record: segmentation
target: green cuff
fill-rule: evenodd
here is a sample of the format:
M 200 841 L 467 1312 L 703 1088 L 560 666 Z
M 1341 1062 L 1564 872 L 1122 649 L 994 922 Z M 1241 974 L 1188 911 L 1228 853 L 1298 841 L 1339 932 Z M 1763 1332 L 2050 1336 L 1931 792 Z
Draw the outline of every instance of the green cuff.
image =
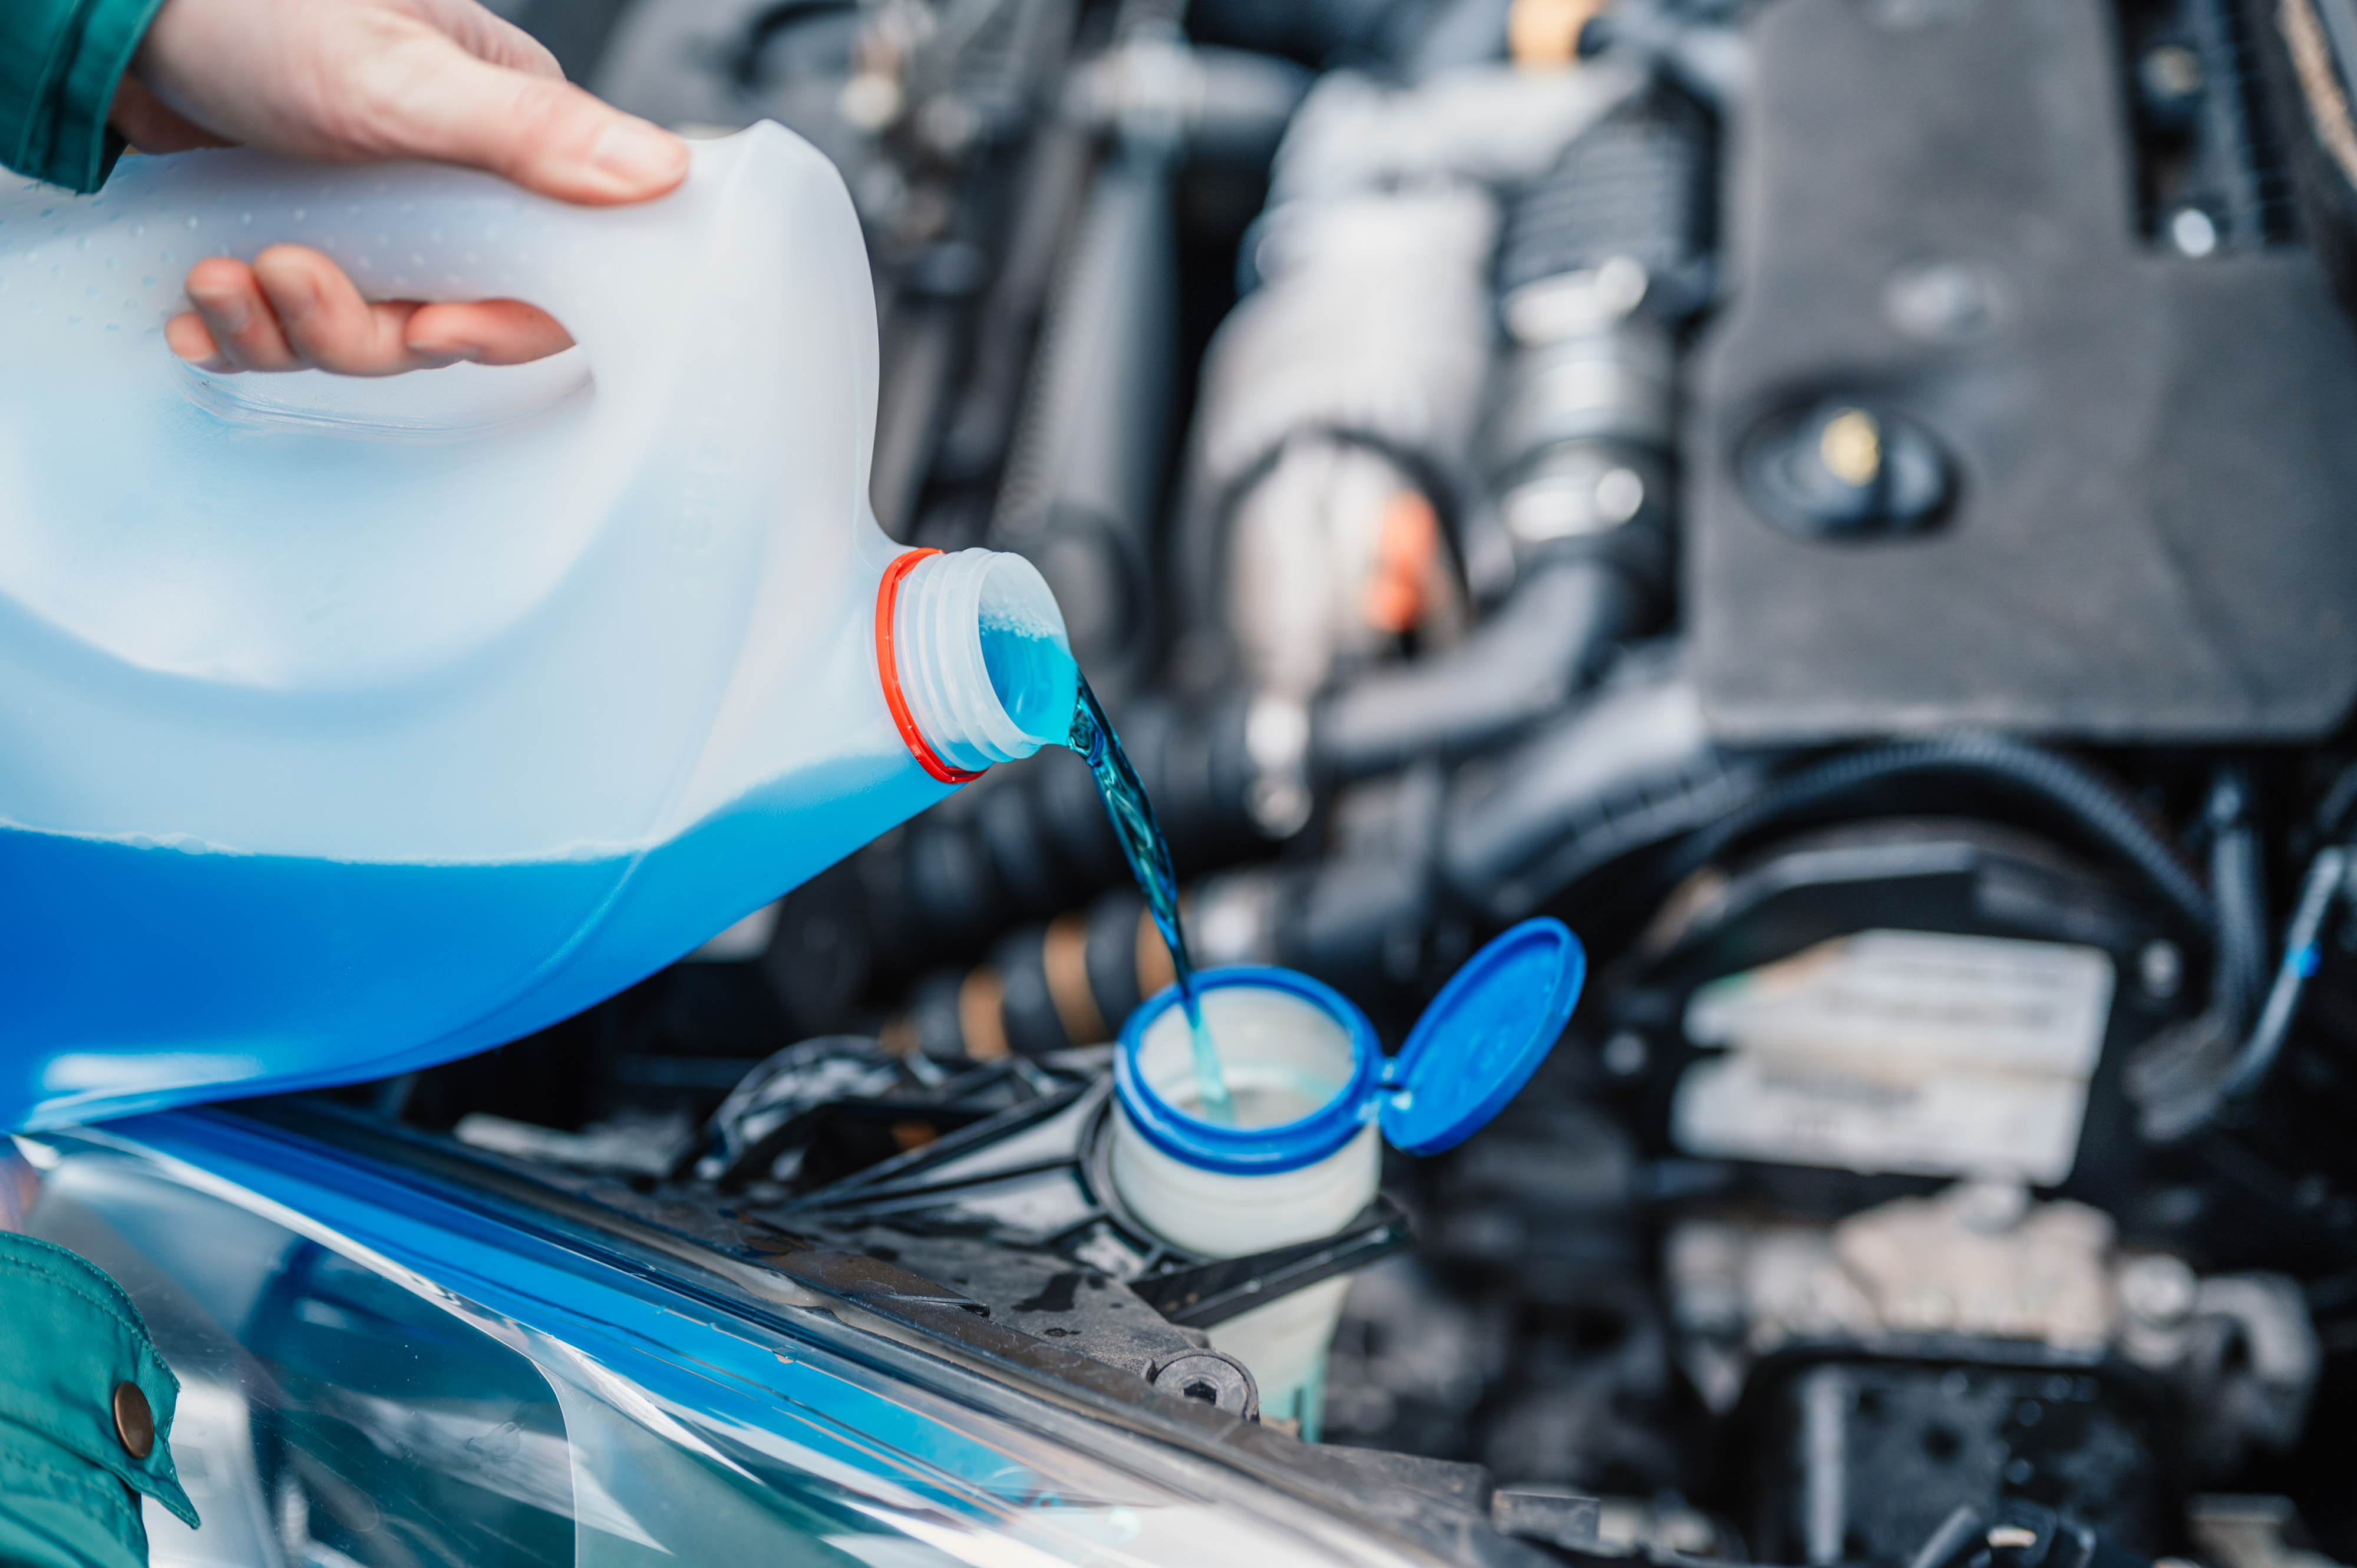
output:
M 83 1565 L 145 1563 L 145 1537 L 135 1493 L 152 1498 L 193 1528 L 199 1519 L 176 1474 L 168 1440 L 179 1385 L 151 1344 L 137 1309 L 112 1278 L 66 1249 L 28 1237 L 0 1232 L 0 1321 L 7 1324 L 11 1354 L 0 1358 L 0 1563 Z M 138 1390 L 154 1429 L 146 1454 L 134 1455 L 117 1424 L 118 1388 L 128 1382 Z
M 0 163 L 22 175 L 82 193 L 98 190 L 124 148 L 124 142 L 106 124 L 117 85 L 162 0 L 8 0 L 9 16 L 0 23 Z

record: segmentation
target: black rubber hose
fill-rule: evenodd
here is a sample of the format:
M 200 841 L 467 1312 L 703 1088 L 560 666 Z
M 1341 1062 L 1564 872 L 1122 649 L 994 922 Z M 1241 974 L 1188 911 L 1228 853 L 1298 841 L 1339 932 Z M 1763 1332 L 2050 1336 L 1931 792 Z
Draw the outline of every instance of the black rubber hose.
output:
M 2214 993 L 2231 1027 L 2238 1032 L 2250 1026 L 2269 980 L 2270 961 L 2266 894 L 2257 830 L 2251 815 L 2247 774 L 2241 766 L 2230 763 L 2220 767 L 2206 807 L 2211 834 L 2211 892 L 2215 910 Z
M 1603 864 L 1701 832 L 1737 808 L 1768 779 L 1767 758 L 1728 757 L 1712 743 L 1698 698 L 1675 659 L 1656 649 L 1628 656 L 1604 686 L 1579 704 L 1543 723 L 1512 748 L 1469 763 L 1452 777 L 1444 811 L 1440 869 L 1452 890 L 1505 924 L 1523 918 Z
M 985 542 L 1027 555 L 1045 576 L 1062 611 L 1072 651 L 1102 699 L 1118 712 L 1141 682 L 1155 643 L 1156 602 L 1151 583 L 1171 404 L 1177 389 L 1178 261 L 1171 213 L 1172 160 L 1153 151 L 1124 147 L 1099 163 L 1048 306 Z
M 761 90 L 762 56 L 770 43 L 780 35 L 820 16 L 856 12 L 858 0 L 781 0 L 759 13 L 747 28 L 730 60 L 730 74 L 738 89 L 748 95 Z
M 1994 735 L 1959 734 L 1843 755 L 1791 775 L 1687 841 L 1668 867 L 1674 881 L 1700 869 L 1741 838 L 1768 823 L 1870 783 L 1920 774 L 1963 774 L 2013 786 L 2052 806 L 2140 874 L 2195 929 L 2214 939 L 2220 934 L 2217 907 L 2179 854 L 2106 780 L 2077 763 L 2032 746 Z
M 2305 878 L 2286 937 L 2283 958 L 2252 1031 L 2226 1074 L 2218 1096 L 2221 1105 L 2246 1105 L 2256 1098 L 2266 1084 L 2287 1040 L 2308 983 L 2316 969 L 2317 944 L 2336 903 L 2343 897 L 2351 865 L 2350 851 L 2338 845 L 2319 850 Z
M 1456 755 L 1482 748 L 1561 710 L 1587 681 L 1602 651 L 1641 628 L 1655 609 L 1653 592 L 1618 562 L 1592 556 L 1544 563 L 1530 572 L 1502 606 L 1455 647 L 1415 661 L 1378 670 L 1348 683 L 1318 704 L 1313 724 L 1312 759 L 1320 772 L 1341 779 L 1359 778 L 1397 767 L 1422 754 Z
M 2313 814 L 2315 832 L 2324 840 L 2336 841 L 2342 837 L 2347 820 L 2353 809 L 2357 809 L 2357 762 L 2352 762 L 2339 772 L 2321 798 Z

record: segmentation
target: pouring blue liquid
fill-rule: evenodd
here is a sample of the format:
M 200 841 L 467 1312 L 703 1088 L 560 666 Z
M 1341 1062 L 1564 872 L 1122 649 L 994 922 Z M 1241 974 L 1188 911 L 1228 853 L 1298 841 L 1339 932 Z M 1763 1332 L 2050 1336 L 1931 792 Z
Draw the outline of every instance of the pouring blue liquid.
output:
M 1091 768 L 1124 854 L 1170 956 L 1190 1035 L 1200 1107 L 1206 1120 L 1232 1126 L 1235 1111 L 1214 1044 L 1202 1015 L 1195 972 L 1183 930 L 1170 853 L 1146 792 L 1092 692 L 1067 652 L 1045 636 L 1025 634 L 1026 628 L 985 626 L 982 641 L 985 665 L 1002 704 L 1035 735 L 1046 727 L 1028 721 L 1064 702 L 1071 704 L 1066 743 Z
M 1169 850 L 1141 782 L 1085 680 L 1080 680 L 1069 746 L 1089 762 L 1125 856 L 1170 954 L 1192 1043 L 1192 1055 L 1200 1108 L 1208 1120 L 1225 1126 L 1234 1124 L 1233 1104 L 1214 1045 L 1201 1013 L 1195 975 L 1182 928 Z
M 709 929 L 716 911 L 751 908 L 909 815 L 939 788 L 910 770 L 862 752 L 813 767 L 748 795 L 669 841 L 528 861 L 386 863 L 252 853 L 186 841 L 103 840 L 0 825 L 0 1127 L 64 1122 L 219 1097 L 228 1084 L 303 1089 L 428 1065 L 505 1040 L 597 1002 L 678 951 L 682 934 Z M 986 626 L 984 661 L 1000 700 L 1031 736 L 1060 736 L 1092 766 L 1127 859 L 1170 950 L 1193 1034 L 1204 1116 L 1232 1121 L 1232 1102 L 1201 1017 L 1168 849 L 1135 771 L 1065 650 L 1039 629 Z

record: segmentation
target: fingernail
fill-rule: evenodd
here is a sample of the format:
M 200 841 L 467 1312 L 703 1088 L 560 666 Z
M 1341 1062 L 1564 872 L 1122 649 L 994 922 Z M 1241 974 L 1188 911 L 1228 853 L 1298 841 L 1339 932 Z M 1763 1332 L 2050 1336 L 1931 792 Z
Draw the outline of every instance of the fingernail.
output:
M 591 149 L 590 159 L 595 166 L 616 177 L 633 184 L 658 184 L 676 178 L 686 162 L 686 148 L 678 139 L 645 122 L 620 118 L 602 131 Z
M 175 348 L 171 350 L 187 364 L 196 369 L 216 374 L 236 373 L 238 368 L 216 349 L 210 353 L 191 355 Z
M 477 345 L 457 342 L 409 340 L 404 346 L 412 352 L 421 357 L 441 360 L 445 364 L 459 362 L 473 362 L 479 360 L 481 350 Z

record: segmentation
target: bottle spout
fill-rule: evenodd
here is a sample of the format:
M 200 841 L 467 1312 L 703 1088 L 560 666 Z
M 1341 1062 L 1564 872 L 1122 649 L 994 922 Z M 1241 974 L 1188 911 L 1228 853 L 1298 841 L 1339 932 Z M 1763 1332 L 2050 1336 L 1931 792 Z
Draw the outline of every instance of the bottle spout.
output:
M 1060 610 L 1039 570 L 1019 555 L 976 548 L 948 554 L 930 550 L 910 551 L 891 563 L 879 587 L 877 631 L 879 678 L 903 738 L 926 771 L 945 782 L 965 782 L 994 763 L 1025 757 L 1070 735 L 1080 681 Z

